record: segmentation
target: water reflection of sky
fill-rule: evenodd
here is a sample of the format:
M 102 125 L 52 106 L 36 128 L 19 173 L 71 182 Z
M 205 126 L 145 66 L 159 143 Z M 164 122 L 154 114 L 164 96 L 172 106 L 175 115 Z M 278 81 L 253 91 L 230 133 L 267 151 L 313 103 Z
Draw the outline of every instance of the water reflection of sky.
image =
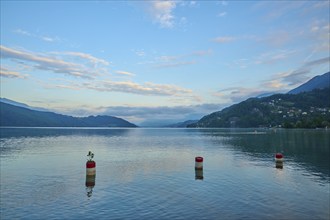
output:
M 283 152 L 286 164 L 296 163 L 297 169 L 308 169 L 313 176 L 329 181 L 330 177 L 329 171 L 330 145 L 330 131 L 324 130 L 288 130 L 280 129 L 276 130 L 254 129 L 165 129 L 165 133 L 161 129 L 140 129 L 141 128 L 129 129 L 85 128 L 0 128 L 1 157 L 8 156 L 16 156 L 22 151 L 27 150 L 24 146 L 20 144 L 22 141 L 37 142 L 42 138 L 47 142 L 52 142 L 54 138 L 61 137 L 61 144 L 67 146 L 85 146 L 87 142 L 91 145 L 84 148 L 92 148 L 98 146 L 103 146 L 103 152 L 107 151 L 106 146 L 109 145 L 120 143 L 120 151 L 127 149 L 124 158 L 120 157 L 114 151 L 113 160 L 129 161 L 135 158 L 139 154 L 143 154 L 148 157 L 164 158 L 171 158 L 171 155 L 165 155 L 161 149 L 171 147 L 176 148 L 181 154 L 187 152 L 189 139 L 193 140 L 195 147 L 199 145 L 198 151 L 203 152 L 204 147 L 204 142 L 208 142 L 207 149 L 208 151 L 222 147 L 229 149 L 238 157 L 250 157 L 250 159 L 255 165 L 273 163 L 273 157 L 276 152 Z M 167 144 L 162 143 L 164 135 L 169 136 Z M 144 166 L 143 163 L 133 165 L 139 167 L 149 167 L 150 163 Z M 44 148 L 37 149 L 39 154 L 50 149 Z M 144 142 L 148 142 L 149 148 L 144 148 Z M 163 165 L 172 164 L 165 161 Z M 70 142 L 75 137 L 75 143 Z M 207 138 L 201 138 L 199 134 L 204 136 Z M 135 161 L 135 163 L 141 163 L 141 161 Z M 148 136 L 145 135 L 147 130 Z
M 107 218 L 109 214 L 118 219 L 132 218 L 137 213 L 142 217 L 174 217 L 182 216 L 186 219 L 207 217 L 215 219 L 221 214 L 224 218 L 243 218 L 247 216 L 253 216 L 265 219 L 270 211 L 275 211 L 274 219 L 285 216 L 309 218 L 315 211 L 317 216 L 325 217 L 329 212 L 325 209 L 329 202 L 329 192 L 325 191 L 329 185 L 328 173 L 330 168 L 322 170 L 322 163 L 313 158 L 325 158 L 323 154 L 328 154 L 329 149 L 319 143 L 328 143 L 329 138 L 321 132 L 290 131 L 280 131 L 276 133 L 266 130 L 257 130 L 193 129 L 35 129 L 1 129 L 1 197 L 6 198 L 2 204 L 5 215 L 14 218 L 23 218 L 27 214 L 32 217 L 69 218 L 74 219 L 83 217 L 86 212 L 91 212 L 98 218 Z M 87 179 L 85 170 L 86 156 L 89 149 L 95 153 L 96 167 L 96 179 Z M 194 156 L 204 156 L 203 180 L 197 178 L 202 176 L 194 171 Z M 283 151 L 285 159 L 283 169 L 275 169 L 274 153 L 278 151 Z M 305 159 L 305 153 L 311 146 L 323 149 L 322 151 L 311 151 L 315 156 Z M 304 140 L 306 147 L 300 140 L 302 135 L 308 136 Z M 92 188 L 88 188 L 87 184 L 93 184 Z M 306 202 L 299 202 L 306 197 Z

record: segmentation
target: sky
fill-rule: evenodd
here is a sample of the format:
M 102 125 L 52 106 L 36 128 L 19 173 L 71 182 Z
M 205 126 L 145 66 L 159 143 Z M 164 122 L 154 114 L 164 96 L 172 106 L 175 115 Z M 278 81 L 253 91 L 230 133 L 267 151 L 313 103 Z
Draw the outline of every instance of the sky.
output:
M 1 98 L 6 98 L 32 106 L 45 108 L 58 113 L 81 117 L 91 115 L 108 115 L 120 117 L 138 125 L 164 124 L 192 119 L 196 119 L 244 100 L 248 98 L 270 93 L 284 93 L 304 83 L 313 77 L 328 72 L 330 63 L 329 45 L 330 37 L 329 13 L 330 1 L 135 1 L 1 1 L 1 91 Z

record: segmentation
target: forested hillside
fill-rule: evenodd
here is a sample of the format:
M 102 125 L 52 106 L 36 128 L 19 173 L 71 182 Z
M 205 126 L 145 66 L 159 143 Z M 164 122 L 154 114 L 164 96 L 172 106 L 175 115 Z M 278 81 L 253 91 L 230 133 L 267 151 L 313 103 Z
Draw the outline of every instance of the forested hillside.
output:
M 252 127 L 273 127 L 296 128 L 319 128 L 330 127 L 330 88 L 324 89 L 317 89 L 309 92 L 305 92 L 297 94 L 278 94 L 262 98 L 251 98 L 247 100 L 206 116 L 197 122 L 187 126 L 190 127 L 239 127 L 243 128 Z
M 0 102 L 0 126 L 13 126 L 36 127 L 137 127 L 137 126 L 123 119 L 115 117 L 109 116 L 101 116 L 77 117 L 68 116 L 54 113 L 50 112 L 37 111 Z

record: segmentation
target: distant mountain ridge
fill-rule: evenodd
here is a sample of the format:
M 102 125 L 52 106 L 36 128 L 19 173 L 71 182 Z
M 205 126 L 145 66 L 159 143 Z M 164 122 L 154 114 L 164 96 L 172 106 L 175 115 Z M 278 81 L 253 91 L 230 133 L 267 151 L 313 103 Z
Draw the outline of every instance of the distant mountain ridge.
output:
M 330 127 L 330 100 L 329 96 L 330 92 L 330 88 L 326 88 L 324 89 L 316 89 L 312 91 L 295 94 L 278 94 L 263 98 L 250 98 L 242 102 L 233 105 L 220 111 L 212 113 L 204 117 L 196 123 L 188 125 L 188 127 L 209 128 L 245 128 L 268 127 L 301 128 L 321 128 Z
M 288 92 L 288 94 L 298 94 L 298 93 L 311 91 L 315 89 L 319 89 L 328 88 L 330 87 L 330 72 L 328 72 L 322 75 L 316 76 L 311 79 L 305 83 L 294 89 Z
M 186 127 L 275 127 L 298 128 L 307 128 L 330 127 L 330 71 L 324 74 L 313 78 L 307 82 L 285 94 L 276 94 L 264 97 L 250 98 L 242 102 L 235 104 L 224 109 L 205 116 L 196 123 L 192 123 Z
M 18 102 L 5 98 L 0 98 L 0 102 L 6 103 L 12 105 L 20 107 L 27 108 L 32 110 L 41 111 L 49 111 L 49 110 L 44 108 L 38 107 L 33 107 L 23 103 Z
M 17 106 L 6 103 L 0 101 L 0 126 L 11 126 L 34 127 L 137 127 L 136 125 L 129 122 L 123 119 L 111 116 L 96 116 L 82 117 L 82 118 L 63 115 L 51 112 L 31 110 L 32 109 Z
M 187 121 L 175 123 L 176 124 L 172 124 L 164 126 L 164 127 L 175 128 L 185 128 L 188 126 L 186 125 L 192 124 L 198 122 L 198 120 L 187 120 Z

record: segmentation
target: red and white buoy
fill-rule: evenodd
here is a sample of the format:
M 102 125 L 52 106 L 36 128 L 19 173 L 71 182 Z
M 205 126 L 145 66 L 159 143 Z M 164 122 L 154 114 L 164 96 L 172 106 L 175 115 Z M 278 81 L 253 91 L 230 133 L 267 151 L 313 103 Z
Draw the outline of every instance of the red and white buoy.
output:
M 87 162 L 86 163 L 86 175 L 95 175 L 96 173 L 96 164 L 94 160 L 93 159 L 94 155 L 90 150 L 87 156 L 89 157 Z
M 202 170 L 203 168 L 203 157 L 197 156 L 199 157 L 195 157 L 195 169 L 198 170 Z
M 283 162 L 284 158 L 283 160 L 283 154 L 281 153 L 276 153 L 275 156 L 275 162 Z
M 87 195 L 89 197 L 93 196 L 92 195 L 93 189 L 95 185 L 96 169 L 96 164 L 94 160 L 93 159 L 94 155 L 95 154 L 90 151 L 89 151 L 87 156 L 88 158 L 86 164 L 86 179 L 85 183 Z
M 96 173 L 96 165 L 95 161 L 87 161 L 86 164 L 86 175 L 95 175 Z

